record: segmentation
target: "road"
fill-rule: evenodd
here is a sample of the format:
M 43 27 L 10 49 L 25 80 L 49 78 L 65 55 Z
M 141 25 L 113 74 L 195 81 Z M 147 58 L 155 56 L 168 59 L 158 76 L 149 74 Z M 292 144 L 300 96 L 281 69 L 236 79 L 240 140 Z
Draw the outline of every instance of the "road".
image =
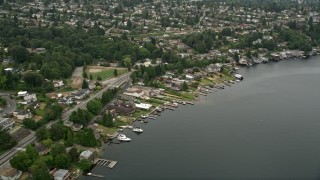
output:
M 24 149 L 27 145 L 35 141 L 36 139 L 35 134 L 33 131 L 31 134 L 19 142 L 16 146 L 0 156 L 0 167 L 1 167 L 7 163 L 12 157 L 20 151 Z
M 108 85 L 101 90 L 95 94 L 92 95 L 87 99 L 78 104 L 72 108 L 68 110 L 62 114 L 62 119 L 63 121 L 68 120 L 68 119 L 72 112 L 76 111 L 79 108 L 85 108 L 88 102 L 95 98 L 100 98 L 104 92 L 111 88 L 119 86 L 130 79 L 130 73 L 129 73 L 122 75 L 116 78 L 113 78 L 109 80 L 102 82 L 103 85 Z
M 104 81 L 104 84 L 109 84 L 97 93 L 92 95 L 87 99 L 83 101 L 74 107 L 66 111 L 62 114 L 62 120 L 67 121 L 71 113 L 75 111 L 79 108 L 85 108 L 87 103 L 92 100 L 92 99 L 101 97 L 103 93 L 109 89 L 120 86 L 124 83 L 130 79 L 130 74 L 132 73 L 128 73 L 118 77 L 110 79 L 111 80 Z M 0 167 L 1 167 L 5 164 L 7 164 L 10 159 L 29 144 L 34 142 L 36 139 L 35 133 L 33 131 L 31 134 L 21 141 L 13 148 L 2 155 L 0 157 Z M 48 126 L 46 127 L 50 127 L 57 122 L 59 121 L 57 120 L 56 121 L 52 121 L 46 125 Z

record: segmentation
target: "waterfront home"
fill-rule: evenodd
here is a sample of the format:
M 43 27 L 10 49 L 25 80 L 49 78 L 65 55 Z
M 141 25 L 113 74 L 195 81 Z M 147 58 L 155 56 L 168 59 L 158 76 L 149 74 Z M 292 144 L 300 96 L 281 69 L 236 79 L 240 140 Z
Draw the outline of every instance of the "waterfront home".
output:
M 69 170 L 61 169 L 57 170 L 59 171 L 54 172 L 54 176 L 53 174 L 54 180 L 65 180 L 69 178 L 70 177 L 70 173 Z
M 211 64 L 206 67 L 205 70 L 207 73 L 216 73 L 220 72 L 222 65 L 221 63 L 214 63 L 216 64 Z
M 5 119 L 0 119 L 0 130 L 7 130 L 12 129 L 12 126 L 13 128 L 15 122 L 11 119 L 7 118 L 3 118 Z
M 120 115 L 118 114 L 123 115 L 128 115 L 134 112 L 134 109 L 131 107 L 122 106 L 112 105 L 108 105 L 107 108 L 108 112 L 109 111 L 115 112 L 113 113 Z
M 84 150 L 86 151 L 81 152 L 79 156 L 79 158 L 80 160 L 85 159 L 90 161 L 93 162 L 94 158 L 94 153 L 93 152 L 89 150 Z
M 142 98 L 142 100 L 145 95 L 144 91 L 139 89 L 136 89 L 130 88 L 125 91 L 127 92 L 122 93 L 129 96 L 137 97 L 135 98 Z
M 141 109 L 145 110 L 149 110 L 152 106 L 151 104 L 141 103 L 139 104 L 135 104 L 135 107 Z

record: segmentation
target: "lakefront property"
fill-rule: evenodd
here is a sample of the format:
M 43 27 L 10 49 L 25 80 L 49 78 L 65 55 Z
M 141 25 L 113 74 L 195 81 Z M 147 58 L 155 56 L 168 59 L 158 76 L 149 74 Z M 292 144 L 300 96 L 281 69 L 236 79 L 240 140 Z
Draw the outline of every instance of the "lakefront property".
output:
M 253 71 L 264 64 L 268 67 L 280 61 L 291 61 L 302 58 L 307 64 L 309 59 L 320 54 L 320 6 L 318 1 L 289 0 L 277 1 L 273 0 L 261 1 L 252 0 L 220 1 L 189 1 L 169 0 L 103 1 L 99 0 L 87 1 L 33 0 L 26 2 L 0 1 L 0 137 L 0 179 L 76 179 L 82 176 L 104 178 L 104 174 L 96 173 L 94 166 L 113 168 L 124 164 L 120 160 L 104 155 L 112 145 L 120 145 L 126 142 L 133 144 L 148 133 L 144 127 L 171 111 L 180 111 L 179 107 L 203 103 L 203 99 L 231 86 L 238 88 L 247 80 L 247 74 L 243 74 L 243 69 L 249 69 Z M 240 104 L 239 107 L 248 106 L 242 113 L 228 107 L 222 110 L 227 114 L 251 114 L 251 104 Z M 234 138 L 245 139 L 251 142 L 249 138 L 239 132 Z M 257 87 L 271 93 L 276 90 L 266 87 Z M 317 73 L 312 70 L 305 73 L 301 67 L 300 74 Z M 265 119 L 253 114 L 262 123 Z M 196 123 L 201 124 L 200 114 Z M 213 114 L 213 121 L 218 121 Z M 204 128 L 210 126 L 203 123 Z

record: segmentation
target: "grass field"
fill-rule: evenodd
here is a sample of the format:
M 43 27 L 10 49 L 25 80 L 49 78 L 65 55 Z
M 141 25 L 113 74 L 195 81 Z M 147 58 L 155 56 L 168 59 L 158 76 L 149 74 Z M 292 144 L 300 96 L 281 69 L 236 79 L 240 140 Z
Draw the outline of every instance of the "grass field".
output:
M 88 68 L 88 71 L 87 72 L 88 76 L 92 75 L 93 79 L 94 80 L 98 80 L 96 79 L 100 76 L 102 80 L 104 80 L 109 79 L 114 77 L 114 69 L 117 69 L 118 73 L 118 75 L 121 75 L 128 72 L 129 71 L 125 68 L 99 68 L 101 69 Z

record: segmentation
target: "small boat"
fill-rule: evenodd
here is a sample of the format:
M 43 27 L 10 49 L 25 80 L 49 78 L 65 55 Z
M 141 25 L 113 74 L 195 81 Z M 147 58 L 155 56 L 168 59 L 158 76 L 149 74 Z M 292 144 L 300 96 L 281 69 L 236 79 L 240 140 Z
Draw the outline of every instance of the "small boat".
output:
M 141 115 L 141 118 L 145 119 L 146 118 L 149 116 Z
M 131 139 L 127 137 L 123 134 L 119 134 L 117 138 L 120 142 L 121 141 L 127 142 L 131 141 Z
M 132 129 L 133 132 L 138 133 L 142 133 L 143 131 L 140 127 L 136 127 Z
M 184 101 L 181 103 L 184 105 L 186 105 L 186 102 Z

